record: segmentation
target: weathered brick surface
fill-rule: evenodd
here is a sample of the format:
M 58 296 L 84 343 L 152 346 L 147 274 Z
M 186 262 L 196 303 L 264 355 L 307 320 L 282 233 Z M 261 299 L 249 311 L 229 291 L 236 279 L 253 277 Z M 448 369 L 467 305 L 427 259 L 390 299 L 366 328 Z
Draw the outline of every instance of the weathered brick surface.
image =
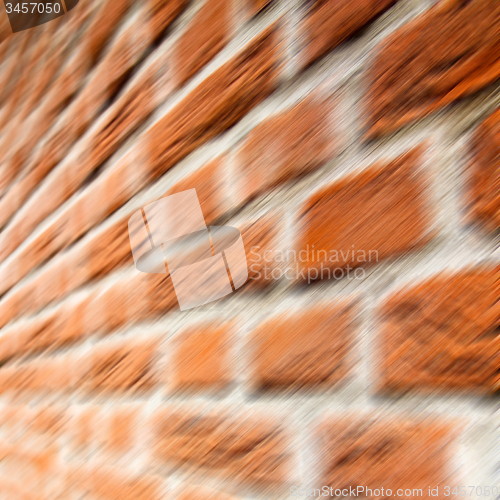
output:
M 251 15 L 257 14 L 259 12 L 267 6 L 272 4 L 273 0 L 246 0 L 247 6 Z
M 242 52 L 213 73 L 151 129 L 149 135 L 150 141 L 150 173 L 154 177 L 164 172 L 196 148 L 231 127 L 249 111 L 271 94 L 278 84 L 280 57 L 280 34 L 278 25 L 273 25 L 249 43 Z
M 128 391 L 139 392 L 151 390 L 159 378 L 155 366 L 158 356 L 157 343 L 152 341 L 129 341 L 117 344 L 105 345 L 94 349 L 89 364 L 88 374 L 85 375 L 86 385 L 89 391 L 97 392 L 104 391 Z
M 397 292 L 386 301 L 381 312 L 384 322 L 380 342 L 380 388 L 391 391 L 446 389 L 491 392 L 496 391 L 500 386 L 498 370 L 500 355 L 499 319 L 500 313 L 498 302 L 500 295 L 500 269 L 485 268 L 469 270 L 454 274 L 448 273 L 436 276 L 412 287 Z
M 421 498 L 432 498 L 428 493 L 428 485 L 442 486 L 453 477 L 449 461 L 453 453 L 452 442 L 455 430 L 446 422 L 418 420 L 405 420 L 388 417 L 382 418 L 352 416 L 326 421 L 319 430 L 319 440 L 322 451 L 323 465 L 323 479 L 322 484 L 341 489 L 363 485 L 367 488 L 379 490 L 378 498 L 387 498 L 392 495 L 381 494 L 380 488 L 385 484 L 389 484 L 393 495 L 400 488 L 407 489 L 410 484 L 412 489 L 422 489 Z M 413 495 L 400 495 L 407 498 Z
M 227 0 L 208 0 L 199 11 L 189 27 L 183 34 L 178 43 L 176 50 L 176 79 L 179 86 L 183 85 L 221 51 L 230 39 L 234 21 L 231 2 Z
M 249 415 L 233 415 L 217 412 L 198 414 L 191 411 L 166 411 L 156 416 L 157 433 L 156 438 L 156 454 L 159 460 L 174 468 L 193 470 L 199 470 L 245 483 L 276 485 L 288 481 L 292 462 L 292 455 L 288 447 L 290 437 L 287 431 L 275 418 Z
M 253 351 L 253 386 L 259 390 L 286 389 L 324 387 L 331 387 L 345 380 L 352 368 L 353 361 L 352 352 L 355 341 L 353 323 L 355 315 L 351 304 L 331 306 L 324 304 L 303 313 L 284 312 L 260 325 L 252 334 L 251 347 Z
M 298 266 L 305 270 L 316 269 L 319 277 L 326 277 L 325 269 L 334 271 L 334 278 L 337 269 L 351 269 L 373 265 L 382 260 L 398 256 L 422 246 L 431 239 L 432 216 L 429 198 L 427 176 L 421 169 L 423 149 L 419 147 L 407 152 L 388 163 L 373 166 L 359 173 L 352 174 L 331 185 L 324 188 L 310 198 L 302 209 L 299 220 L 300 230 L 296 253 L 304 252 Z
M 14 35 L 0 15 L 0 487 L 1 499 L 192 499 L 285 498 L 293 485 L 365 486 L 410 489 L 446 484 L 496 484 L 489 445 L 497 440 L 491 417 L 498 393 L 499 331 L 497 230 L 500 226 L 498 195 L 498 9 L 493 0 L 322 1 L 262 0 L 80 0 L 71 12 L 51 23 Z M 249 271 L 249 283 L 217 302 L 181 312 L 170 274 L 144 274 L 134 267 L 127 223 L 134 212 L 160 198 L 195 188 L 207 225 L 229 225 L 241 230 Z M 420 118 L 468 95 L 472 102 L 453 111 Z M 412 121 L 418 124 L 384 141 L 366 140 L 395 131 Z M 190 289 L 195 294 L 214 289 L 213 279 Z M 462 413 L 466 429 L 447 419 L 449 412 Z M 428 421 L 412 420 L 414 405 L 432 418 Z M 336 413 L 318 425 L 317 417 L 353 407 L 357 414 Z M 454 455 L 452 427 L 460 435 L 461 453 Z M 448 473 L 463 461 L 462 479 L 452 480 Z M 353 274 L 354 268 L 370 266 L 370 273 Z M 423 266 L 427 279 L 413 282 Z M 489 266 L 470 267 L 483 259 Z M 469 480 L 469 470 L 482 471 Z
M 470 219 L 483 225 L 489 229 L 494 230 L 500 227 L 500 159 L 498 152 L 500 145 L 500 111 L 496 110 L 488 119 L 481 123 L 475 132 L 471 145 L 472 158 L 470 169 L 468 204 L 470 208 Z
M 406 124 L 412 122 L 482 89 L 500 77 L 500 66 L 498 56 L 500 7 L 495 0 L 473 0 L 465 2 L 454 0 L 437 2 L 430 10 L 401 28 L 381 43 L 377 55 L 372 62 L 369 76 L 371 88 L 367 97 L 368 123 L 369 135 L 375 136 L 392 132 Z
M 240 204 L 277 185 L 308 174 L 332 158 L 336 150 L 337 139 L 334 132 L 334 106 L 330 100 L 312 96 L 299 103 L 290 109 L 263 122 L 250 133 L 237 154 L 237 178 L 236 195 Z
M 221 492 L 216 491 L 206 488 L 198 487 L 200 488 L 192 487 L 188 487 L 190 488 L 185 488 L 183 492 L 176 496 L 176 500 L 236 500 L 236 497 L 230 496 Z
M 195 172 L 179 181 L 173 188 L 166 193 L 166 196 L 184 191 L 190 189 L 195 189 L 201 206 L 206 223 L 210 224 L 223 215 L 230 207 L 230 202 L 228 198 L 226 182 L 227 160 L 227 156 L 222 156 L 210 161 Z
M 232 362 L 232 354 L 233 348 L 231 338 L 235 326 L 231 324 L 199 324 L 180 333 L 173 346 L 171 377 L 171 384 L 172 390 L 187 390 L 220 389 L 226 387 L 234 378 L 234 366 Z
M 282 250 L 284 246 L 282 240 L 283 235 L 282 228 L 283 221 L 279 214 L 273 213 L 254 220 L 246 221 L 238 226 L 241 232 L 246 254 L 249 276 L 246 287 L 261 287 L 273 284 L 273 273 L 276 268 L 281 273 L 281 268 L 280 263 L 273 258 L 276 252 Z
M 345 0 L 324 0 L 312 3 L 302 28 L 305 41 L 303 61 L 303 65 L 309 65 L 319 58 L 353 35 L 394 4 L 398 0 L 362 0 L 355 3 Z

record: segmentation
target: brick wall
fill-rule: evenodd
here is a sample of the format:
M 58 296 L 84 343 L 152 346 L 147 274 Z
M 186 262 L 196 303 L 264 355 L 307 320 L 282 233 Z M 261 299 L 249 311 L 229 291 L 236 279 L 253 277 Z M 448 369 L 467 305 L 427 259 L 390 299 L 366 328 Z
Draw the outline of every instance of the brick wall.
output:
M 5 12 L 1 12 L 0 66 L 0 499 L 204 500 L 285 499 L 311 488 L 385 487 L 395 490 L 438 488 L 443 499 L 446 486 L 478 485 L 468 497 L 494 499 L 500 453 L 497 408 L 500 379 L 500 4 L 497 0 L 81 0 L 75 8 L 53 22 L 12 35 Z M 128 218 L 150 202 L 192 188 L 196 189 L 207 224 L 234 226 L 241 230 L 249 268 L 249 282 L 226 299 L 181 312 L 169 274 L 141 274 L 134 266 L 128 232 Z

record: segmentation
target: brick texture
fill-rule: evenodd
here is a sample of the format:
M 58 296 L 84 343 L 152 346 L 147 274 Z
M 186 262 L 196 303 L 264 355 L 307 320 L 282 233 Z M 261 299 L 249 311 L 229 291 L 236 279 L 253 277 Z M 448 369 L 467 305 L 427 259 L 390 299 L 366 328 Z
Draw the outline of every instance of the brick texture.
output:
M 219 389 L 227 386 L 234 378 L 234 366 L 231 366 L 232 354 L 231 336 L 234 329 L 234 325 L 201 324 L 182 332 L 174 343 L 171 373 L 171 386 L 173 390 Z
M 399 291 L 389 298 L 384 305 L 381 313 L 385 321 L 380 346 L 380 386 L 385 389 L 395 391 L 443 389 L 458 389 L 472 391 L 493 392 L 499 388 L 498 364 L 500 359 L 499 314 L 498 299 L 500 292 L 500 269 L 470 269 L 457 274 L 448 273 L 434 277 L 413 287 Z
M 471 145 L 472 159 L 470 169 L 469 192 L 469 200 L 470 220 L 478 222 L 491 230 L 497 230 L 500 226 L 500 159 L 498 155 L 498 150 L 500 142 L 500 112 L 496 111 L 478 127 L 474 134 Z
M 319 167 L 332 158 L 336 150 L 336 139 L 333 126 L 334 107 L 331 101 L 313 97 L 300 102 L 299 104 L 275 117 L 269 119 L 253 129 L 237 154 L 238 172 L 236 194 L 240 203 L 252 198 L 281 183 L 306 175 Z
M 479 91 L 499 78 L 500 70 L 498 55 L 499 32 L 498 27 L 500 22 L 498 14 L 500 7 L 494 0 L 473 0 L 465 2 L 456 0 L 438 2 L 430 10 L 401 28 L 382 43 L 372 64 L 370 72 L 371 89 L 368 98 L 368 134 L 374 136 L 390 133 L 405 125 L 458 100 Z
M 452 455 L 451 441 L 453 436 L 452 426 L 432 421 L 401 420 L 388 418 L 367 418 L 351 415 L 350 418 L 328 420 L 323 423 L 318 433 L 318 438 L 322 452 L 323 475 L 321 484 L 338 489 L 355 488 L 362 485 L 373 490 L 379 489 L 378 498 L 389 498 L 391 495 L 382 494 L 380 489 L 383 485 L 392 490 L 392 496 L 400 488 L 422 489 L 422 498 L 432 498 L 428 493 L 428 485 L 442 486 L 452 478 L 448 460 Z M 373 496 L 369 493 L 362 496 Z
M 201 470 L 214 476 L 230 478 L 238 482 L 257 484 L 279 484 L 288 481 L 291 464 L 291 453 L 288 449 L 289 439 L 286 429 L 271 417 L 243 415 L 233 416 L 218 412 L 214 413 L 196 414 L 192 412 L 167 412 L 157 415 L 157 453 L 158 459 L 174 468 L 189 470 Z
M 303 64 L 307 66 L 336 47 L 342 42 L 355 34 L 366 25 L 393 5 L 398 0 L 362 0 L 355 3 L 345 0 L 324 0 L 312 2 L 302 27 L 305 40 Z
M 229 0 L 208 0 L 193 20 L 191 25 L 183 34 L 178 43 L 176 58 L 176 76 L 179 86 L 183 85 L 214 57 L 230 41 L 233 20 L 231 11 L 232 5 Z
M 304 270 L 316 269 L 319 277 L 329 276 L 323 270 L 339 270 L 369 265 L 391 257 L 395 257 L 427 243 L 431 237 L 432 214 L 430 208 L 426 175 L 421 169 L 423 149 L 419 147 L 409 151 L 386 164 L 372 166 L 360 173 L 352 174 L 331 185 L 324 188 L 310 198 L 302 209 L 299 221 L 300 231 L 297 247 L 297 255 L 302 256 L 298 265 Z
M 352 304 L 333 307 L 325 304 L 305 313 L 294 314 L 288 311 L 258 327 L 252 335 L 253 359 L 253 383 L 256 388 L 262 390 L 295 388 L 330 387 L 346 379 L 352 367 L 352 351 L 354 343 L 353 321 L 354 317 Z
M 70 12 L 40 26 L 13 34 L 6 15 L 0 16 L 0 452 L 0 499 L 45 500 L 275 499 L 312 486 L 391 488 L 423 488 L 463 484 L 498 485 L 494 411 L 498 408 L 500 343 L 498 231 L 500 224 L 498 61 L 500 10 L 495 0 L 310 0 L 65 0 Z M 215 302 L 183 311 L 170 273 L 147 274 L 136 269 L 130 245 L 150 243 L 148 235 L 129 234 L 129 219 L 151 202 L 195 188 L 206 224 L 240 229 L 249 272 L 247 283 Z M 203 271 L 189 291 L 197 297 L 212 291 L 219 282 Z M 197 246 L 179 258 L 196 255 Z
M 202 84 L 153 128 L 150 133 L 150 168 L 153 176 L 163 172 L 196 148 L 233 125 L 274 90 L 278 82 L 280 58 L 279 49 L 279 26 L 272 26 L 250 43 L 242 53 L 224 65 L 207 78 Z

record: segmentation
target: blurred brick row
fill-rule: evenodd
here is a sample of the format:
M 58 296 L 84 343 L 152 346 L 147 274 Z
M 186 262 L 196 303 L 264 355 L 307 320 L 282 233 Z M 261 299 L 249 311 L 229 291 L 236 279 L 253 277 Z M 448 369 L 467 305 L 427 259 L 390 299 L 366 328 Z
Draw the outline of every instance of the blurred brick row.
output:
M 383 161 L 326 186 L 310 197 L 298 214 L 297 240 L 294 246 L 295 255 L 307 252 L 307 259 L 296 259 L 299 267 L 305 271 L 316 270 L 315 278 L 331 278 L 336 269 L 372 266 L 380 262 L 421 248 L 435 236 L 436 210 L 432 203 L 433 187 L 424 163 L 426 148 L 422 144 L 387 163 Z M 4 325 L 21 315 L 35 312 L 81 287 L 131 263 L 130 245 L 128 241 L 128 217 L 123 217 L 87 237 L 79 244 L 53 258 L 37 275 L 8 293 L 0 302 L 0 323 Z M 298 174 L 312 162 L 317 165 L 317 159 L 307 154 L 309 150 L 315 155 L 323 150 L 321 131 L 305 127 L 303 134 L 303 150 L 298 151 L 302 145 L 297 139 L 284 148 L 279 135 L 289 138 L 294 128 L 300 125 L 310 110 L 316 118 L 323 112 L 313 103 L 304 102 L 296 108 L 302 119 L 297 119 L 295 108 L 277 120 L 292 120 L 293 126 L 273 127 L 275 136 L 257 127 L 243 147 L 242 177 L 239 181 L 243 189 L 237 191 L 244 199 Z M 168 190 L 164 196 L 195 187 L 208 224 L 212 223 L 232 208 L 227 193 L 227 157 L 223 155 L 206 164 Z M 15 258 L 4 262 L 4 290 L 24 276 L 34 267 L 56 253 L 79 235 L 74 226 L 57 219 Z M 488 164 L 484 173 L 478 156 L 473 168 L 475 184 L 468 192 L 477 194 L 471 209 L 478 213 L 486 203 L 492 219 L 486 222 L 494 228 L 495 208 L 500 202 L 494 188 L 496 171 Z M 244 224 L 244 242 L 249 255 L 255 246 L 261 258 L 267 250 L 286 251 L 277 232 L 270 240 L 265 234 L 269 232 L 263 221 L 251 231 Z M 278 168 L 279 174 L 272 174 L 267 162 L 274 146 L 290 170 L 295 168 L 291 158 L 297 158 L 297 173 Z M 251 268 L 256 276 L 260 274 L 259 266 L 268 266 L 267 283 L 272 272 L 272 262 L 252 262 Z M 81 220 L 82 213 L 91 214 L 77 203 L 74 208 Z M 337 258 L 330 258 L 331 249 L 336 251 Z M 284 154 L 289 148 L 291 157 L 288 161 Z M 96 215 L 103 208 L 95 205 Z M 277 158 L 270 163 L 278 165 Z M 323 123 L 315 119 L 315 125 Z M 485 218 L 478 214 L 481 221 Z
M 372 366 L 374 378 L 378 375 L 378 390 L 398 392 L 412 390 L 424 391 L 454 389 L 491 393 L 499 388 L 498 364 L 500 359 L 500 308 L 498 300 L 500 293 L 500 268 L 484 267 L 456 273 L 444 273 L 392 294 L 382 305 L 378 314 L 381 322 L 380 331 L 375 337 L 378 365 Z M 255 391 L 270 390 L 333 387 L 351 376 L 356 352 L 356 305 L 352 302 L 330 304 L 326 302 L 300 313 L 288 310 L 264 322 L 252 333 L 245 349 L 250 359 L 250 380 Z M 90 354 L 66 354 L 3 365 L 0 369 L 1 392 L 38 392 L 65 391 L 83 388 L 89 391 L 125 391 L 140 392 L 151 389 L 167 377 L 157 365 L 161 350 L 154 342 L 132 339 L 93 345 Z M 185 332 L 165 347 L 172 357 L 166 370 L 172 390 L 218 390 L 235 381 L 234 323 L 218 324 L 200 324 Z M 2 359 L 7 360 L 22 355 L 61 348 L 72 341 L 80 340 L 85 334 L 65 333 L 61 323 L 49 318 L 24 330 L 18 328 L 9 336 L 2 336 Z M 127 323 L 113 318 L 97 318 L 98 325 L 113 330 Z M 99 301 L 104 304 L 98 312 L 106 313 L 114 309 L 100 297 Z M 138 301 L 127 288 L 125 293 L 130 305 Z M 175 298 L 171 290 L 169 302 L 172 308 Z M 147 304 L 149 311 L 143 317 L 150 317 L 152 304 Z M 100 330 L 86 327 L 86 333 Z
M 405 392 L 424 406 L 428 395 L 480 397 L 497 393 L 500 387 L 500 267 L 474 247 L 459 268 L 433 263 L 420 278 L 412 260 L 446 243 L 465 249 L 465 231 L 489 245 L 500 228 L 500 111 L 479 112 L 451 149 L 452 171 L 466 174 L 450 218 L 434 175 L 449 144 L 430 145 L 423 117 L 441 118 L 437 137 L 447 137 L 450 105 L 491 91 L 499 77 L 500 9 L 496 0 L 380 1 L 172 0 L 80 0 L 77 9 L 50 24 L 12 36 L 0 17 L 0 499 L 238 500 L 256 492 L 262 499 L 289 496 L 290 485 L 322 484 L 337 489 L 356 487 L 422 488 L 455 483 L 456 444 L 464 422 L 428 411 L 428 418 L 397 405 Z M 203 309 L 181 316 L 169 275 L 141 274 L 133 267 L 128 228 L 129 215 L 153 200 L 195 187 L 207 224 L 229 224 L 241 229 L 251 280 L 209 317 Z M 348 269 L 382 271 L 403 258 L 388 279 L 353 286 L 335 274 Z M 294 257 L 292 262 L 276 258 L 281 251 Z M 413 136 L 413 124 L 426 130 Z M 457 145 L 463 145 L 464 161 L 459 157 Z M 299 272 L 287 276 L 289 264 Z
M 229 412 L 221 409 L 194 410 L 187 407 L 158 409 L 146 417 L 137 407 L 117 407 L 111 411 L 104 406 L 94 405 L 66 412 L 62 409 L 36 409 L 20 406 L 8 408 L 2 420 L 1 432 L 15 432 L 24 420 L 23 433 L 17 432 L 2 449 L 0 477 L 29 491 L 38 491 L 42 498 L 48 498 L 63 486 L 66 495 L 92 492 L 100 498 L 165 498 L 162 493 L 168 485 L 160 472 L 170 470 L 199 477 L 203 474 L 228 480 L 233 492 L 258 485 L 271 489 L 304 480 L 297 469 L 297 455 L 302 453 L 293 444 L 293 426 L 288 418 L 284 419 L 271 411 L 262 412 L 249 409 Z M 460 422 L 426 417 L 410 418 L 388 414 L 326 414 L 309 424 L 308 435 L 322 461 L 315 474 L 320 484 L 342 489 L 365 484 L 373 485 L 390 484 L 393 489 L 408 487 L 404 480 L 413 479 L 412 488 L 428 488 L 428 484 L 443 485 L 454 477 L 448 462 L 456 446 L 455 440 Z M 145 454 L 141 472 L 131 474 L 112 458 L 125 455 L 134 449 Z M 196 498 L 201 494 L 216 495 L 215 491 L 191 487 L 185 489 L 176 487 L 173 492 L 181 490 L 181 498 Z M 151 431 L 141 439 L 136 431 L 141 425 Z M 68 455 L 61 452 L 64 440 L 68 442 L 71 450 Z M 93 464 L 88 464 L 87 456 L 93 456 Z M 42 446 L 49 441 L 51 446 Z

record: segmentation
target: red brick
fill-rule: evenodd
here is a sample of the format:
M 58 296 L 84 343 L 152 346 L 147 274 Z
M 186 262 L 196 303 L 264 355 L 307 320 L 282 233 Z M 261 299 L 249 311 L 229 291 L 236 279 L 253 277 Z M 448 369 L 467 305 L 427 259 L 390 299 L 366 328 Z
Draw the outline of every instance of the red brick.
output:
M 89 370 L 85 378 L 85 387 L 92 392 L 144 392 L 153 389 L 158 380 L 156 364 L 158 357 L 158 342 L 151 341 L 130 340 L 109 345 L 98 345 L 94 347 L 90 355 Z
M 352 370 L 354 337 L 354 325 L 355 317 L 352 304 L 345 303 L 341 305 L 319 305 L 305 312 L 295 313 L 289 310 L 264 322 L 252 333 L 250 347 L 252 354 L 252 382 L 257 390 L 278 389 L 290 389 L 319 387 L 331 387 L 345 380 Z
M 89 480 L 90 492 L 98 498 L 109 500 L 121 499 L 124 500 L 158 500 L 165 498 L 162 494 L 162 480 L 158 477 L 147 475 L 132 477 L 124 472 L 108 467 L 96 468 L 91 471 Z
M 238 226 L 241 232 L 246 254 L 249 276 L 248 287 L 259 287 L 271 285 L 275 280 L 273 277 L 274 270 L 278 268 L 280 276 L 282 271 L 280 263 L 275 258 L 277 252 L 283 250 L 283 219 L 278 214 L 269 214 L 254 220 L 243 223 Z
M 246 3 L 251 15 L 255 15 L 273 2 L 273 0 L 246 0 Z
M 147 132 L 150 143 L 150 170 L 153 178 L 158 177 L 195 149 L 232 126 L 254 107 L 272 93 L 278 82 L 281 51 L 279 44 L 279 30 L 276 23 L 257 36 L 237 55 L 223 65 L 208 77 L 194 90 Z
M 106 0 L 96 7 L 94 14 L 86 31 L 85 37 L 81 43 L 85 44 L 87 55 L 94 63 L 101 54 L 103 49 L 109 41 L 132 3 L 132 0 Z
M 470 177 L 468 193 L 469 211 L 469 218 L 482 224 L 488 229 L 494 230 L 500 227 L 500 158 L 497 153 L 500 146 L 500 110 L 496 110 L 487 120 L 480 124 L 473 136 L 471 148 L 473 157 L 470 167 Z
M 280 73 L 281 51 L 279 44 L 279 30 L 276 24 L 258 36 L 237 56 L 225 64 L 206 79 L 184 100 L 147 132 L 144 140 L 149 146 L 149 160 L 150 174 L 156 178 L 197 147 L 230 127 L 274 90 Z M 74 192 L 84 180 L 81 169 L 76 169 L 68 163 L 65 168 L 63 179 L 56 177 L 43 188 L 50 190 L 50 196 L 42 189 L 23 208 L 23 213 L 2 233 L 0 258 L 5 258 L 17 247 L 38 222 L 44 219 Z M 74 207 L 69 206 L 47 230 L 38 236 L 39 243 L 23 250 L 19 272 L 2 281 L 1 291 L 6 291 L 18 280 L 54 252 L 67 245 L 82 233 L 72 228 Z M 84 224 L 84 232 L 116 209 L 116 188 L 113 183 L 113 196 L 106 196 L 106 182 L 114 176 L 113 172 L 106 172 L 104 179 L 91 190 L 83 193 L 87 198 L 89 192 L 99 195 L 84 213 L 86 218 L 90 218 L 90 223 Z M 126 70 L 121 66 L 95 77 L 84 89 L 90 91 L 92 86 L 110 85 L 118 73 Z M 127 187 L 126 194 L 120 193 L 120 202 L 124 203 L 144 184 L 145 178 L 135 179 L 132 187 Z M 119 163 L 119 167 L 124 169 L 125 178 L 132 173 L 129 161 Z M 86 96 L 81 93 L 78 98 L 82 102 L 99 100 L 94 96 Z M 143 147 L 143 141 L 136 144 L 137 152 Z M 201 129 L 205 130 L 202 135 L 196 134 Z M 237 75 L 237 86 L 232 80 Z M 88 116 L 86 105 L 83 115 Z M 116 51 L 121 47 L 117 41 Z M 138 57 L 138 52 L 129 57 Z M 124 33 L 120 40 L 127 38 Z M 51 241 L 57 237 L 57 243 Z
M 234 367 L 231 362 L 231 351 L 232 347 L 231 336 L 234 330 L 234 324 L 212 324 L 204 323 L 185 329 L 175 341 L 173 353 L 171 374 L 171 386 L 173 390 L 220 389 L 227 386 L 234 378 Z
M 230 0 L 207 0 L 178 41 L 176 48 L 176 78 L 179 87 L 183 85 L 217 55 L 226 45 L 229 41 L 231 36 L 233 19 L 232 4 Z
M 348 276 L 351 269 L 370 266 L 379 261 L 400 256 L 427 243 L 432 237 L 431 229 L 432 221 L 428 188 L 428 179 L 421 166 L 423 149 L 419 147 L 409 151 L 389 163 L 374 165 L 359 173 L 350 174 L 341 180 L 322 189 L 311 197 L 304 205 L 299 218 L 300 229 L 296 254 L 299 267 L 314 277 L 327 278 L 331 269 L 330 278 L 341 277 L 340 269 L 345 269 Z M 318 276 L 310 271 L 314 269 Z
M 210 161 L 198 170 L 179 181 L 173 188 L 166 193 L 166 196 L 186 190 L 195 188 L 199 200 L 206 223 L 210 224 L 222 216 L 229 208 L 229 201 L 227 195 L 227 188 L 226 183 L 227 179 L 226 168 L 227 156 L 222 156 Z
M 69 421 L 69 416 L 63 407 L 51 406 L 44 406 L 46 407 L 37 408 L 30 424 L 31 426 L 31 431 L 36 434 L 45 435 L 53 440 L 64 435 L 68 429 Z
M 134 447 L 136 440 L 136 430 L 139 425 L 139 407 L 120 406 L 113 409 L 108 418 L 107 438 L 105 444 L 108 450 L 118 454 L 123 454 L 128 452 Z
M 93 406 L 86 406 L 74 412 L 70 423 L 71 427 L 68 433 L 69 442 L 72 448 L 77 454 L 88 451 L 96 439 L 98 429 L 102 428 L 102 418 L 99 411 L 99 407 L 91 405 Z
M 188 0 L 147 0 L 146 5 L 146 15 L 148 19 L 148 26 L 152 39 L 155 40 L 158 36 L 162 34 L 165 30 L 182 11 L 188 3 Z
M 291 455 L 288 450 L 289 436 L 287 430 L 273 418 L 253 415 L 230 415 L 223 413 L 210 413 L 200 414 L 189 411 L 173 411 L 167 410 L 157 414 L 157 441 L 156 454 L 159 460 L 175 468 L 204 471 L 219 476 L 236 479 L 241 482 L 264 486 L 283 484 L 288 480 L 291 466 Z
M 437 275 L 416 285 L 399 291 L 388 298 L 381 311 L 383 323 L 381 328 L 380 345 L 379 387 L 388 391 L 399 391 L 418 390 L 423 391 L 451 389 L 485 392 L 495 392 L 500 386 L 498 369 L 500 361 L 500 308 L 498 300 L 500 296 L 500 268 L 476 268 L 454 273 L 448 272 Z
M 500 75 L 500 57 L 498 52 L 500 17 L 500 4 L 495 0 L 452 0 L 437 2 L 432 8 L 398 30 L 381 43 L 376 56 L 372 62 L 368 77 L 371 84 L 368 96 L 368 132 L 371 137 L 389 133 L 486 87 L 496 81 Z
M 359 0 L 355 3 L 349 0 L 321 0 L 313 3 L 309 13 L 302 26 L 305 38 L 304 57 L 303 65 L 309 65 L 344 41 L 352 36 L 393 5 L 398 0 Z
M 188 487 L 181 493 L 174 498 L 177 500 L 236 500 L 236 498 L 217 491 L 206 488 L 198 487 Z
M 153 278 L 148 275 L 138 273 L 137 275 L 126 275 L 116 280 L 111 284 L 100 289 L 98 293 L 95 293 L 85 305 L 84 322 L 86 330 L 90 333 L 99 333 L 104 335 L 110 333 L 114 330 L 128 324 L 139 322 L 147 317 L 153 309 L 149 304 L 156 299 L 160 300 L 162 304 L 168 302 L 167 286 L 157 290 L 157 294 L 165 294 L 160 297 L 154 294 L 148 296 L 149 284 Z M 159 311 L 154 314 L 161 314 L 165 311 Z
M 305 175 L 316 169 L 332 158 L 337 148 L 337 141 L 333 128 L 333 101 L 313 97 L 309 97 L 290 109 L 264 121 L 250 133 L 237 155 L 236 184 L 236 195 L 240 204 L 278 185 Z
M 382 488 L 391 489 L 393 497 L 399 488 L 422 489 L 421 498 L 431 499 L 428 493 L 429 485 L 438 486 L 441 493 L 443 487 L 451 478 L 450 462 L 453 455 L 452 441 L 455 434 L 450 424 L 438 421 L 412 420 L 402 418 L 361 416 L 352 414 L 341 418 L 332 418 L 322 424 L 318 433 L 322 476 L 320 484 L 336 489 L 364 486 L 373 490 Z M 389 498 L 380 494 L 359 495 L 371 497 Z
M 168 274 L 149 274 L 146 279 L 146 290 L 145 297 L 148 299 L 148 303 L 145 315 L 146 317 L 150 315 L 155 316 L 160 316 L 172 310 L 178 310 L 179 308 L 177 297 L 170 277 Z

